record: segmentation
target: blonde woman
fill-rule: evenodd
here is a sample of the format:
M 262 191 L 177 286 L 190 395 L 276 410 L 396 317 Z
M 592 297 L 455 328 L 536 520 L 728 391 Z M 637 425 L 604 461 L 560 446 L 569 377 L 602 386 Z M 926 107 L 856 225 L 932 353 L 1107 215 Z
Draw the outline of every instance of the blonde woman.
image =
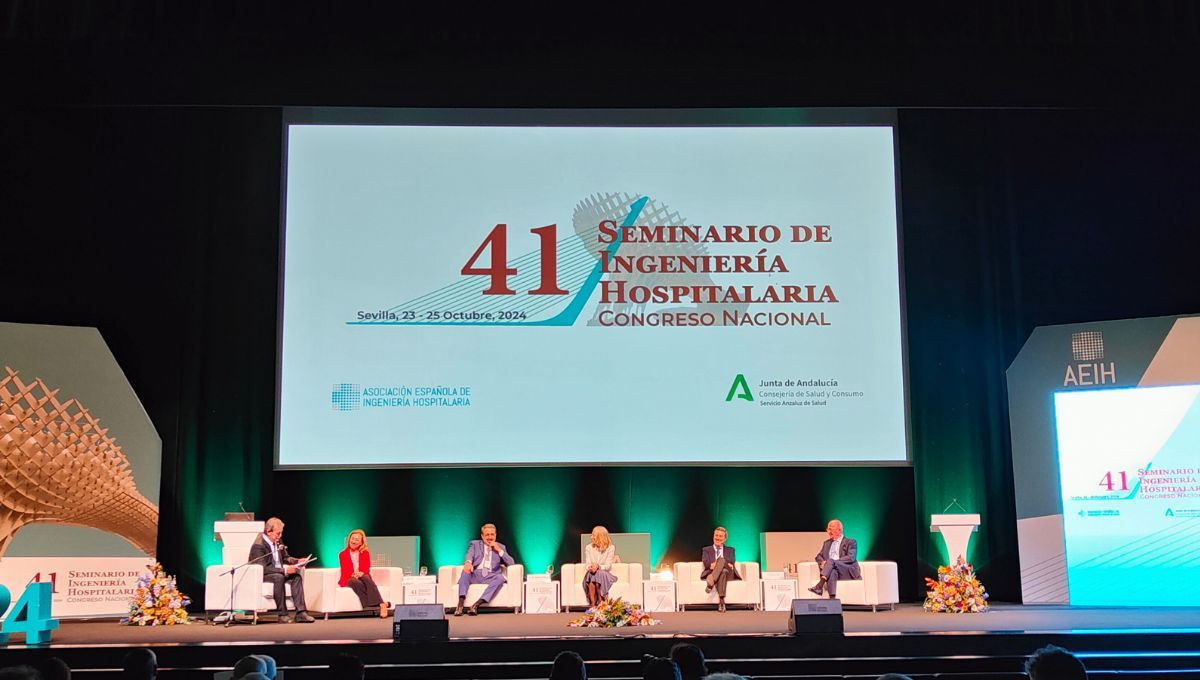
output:
M 370 556 L 367 539 L 363 530 L 355 529 L 348 535 L 345 548 L 339 555 L 340 574 L 339 585 L 343 587 L 350 587 L 357 595 L 364 609 L 378 609 L 380 618 L 386 618 L 390 604 L 382 600 L 381 594 L 370 573 Z
M 618 578 L 610 571 L 616 555 L 608 530 L 603 526 L 595 526 L 591 534 L 591 542 L 585 549 L 585 571 L 582 584 L 590 607 L 595 607 L 603 600 L 607 598 L 611 586 Z

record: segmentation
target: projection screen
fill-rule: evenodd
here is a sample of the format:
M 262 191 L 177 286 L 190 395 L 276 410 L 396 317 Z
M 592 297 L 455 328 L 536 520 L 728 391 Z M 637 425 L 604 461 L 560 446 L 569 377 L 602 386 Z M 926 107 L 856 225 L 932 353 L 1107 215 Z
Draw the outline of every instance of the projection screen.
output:
M 290 110 L 286 113 L 277 450 L 278 467 L 654 464 L 779 464 L 904 463 L 908 461 L 894 116 L 851 112 L 395 111 Z

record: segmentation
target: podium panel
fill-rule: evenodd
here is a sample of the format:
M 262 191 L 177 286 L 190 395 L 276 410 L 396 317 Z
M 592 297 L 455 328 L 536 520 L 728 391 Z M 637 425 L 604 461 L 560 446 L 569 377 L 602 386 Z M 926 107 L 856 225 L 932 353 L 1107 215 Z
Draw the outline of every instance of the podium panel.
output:
M 236 566 L 247 561 L 249 554 L 250 547 L 264 530 L 264 521 L 215 521 L 214 526 L 214 540 L 222 541 L 222 565 Z
M 960 556 L 966 559 L 969 542 L 972 533 L 978 530 L 981 520 L 980 514 L 964 513 L 962 514 L 937 514 L 931 515 L 930 524 L 930 532 L 941 533 L 948 552 L 949 565 L 954 565 Z

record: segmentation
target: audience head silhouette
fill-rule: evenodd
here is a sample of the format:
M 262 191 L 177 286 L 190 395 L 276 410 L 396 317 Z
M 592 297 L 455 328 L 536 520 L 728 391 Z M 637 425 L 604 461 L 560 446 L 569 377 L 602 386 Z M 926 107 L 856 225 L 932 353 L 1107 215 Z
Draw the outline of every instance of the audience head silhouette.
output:
M 19 665 L 8 667 L 0 668 L 0 680 L 42 680 L 42 676 L 37 669 L 28 665 Z
M 642 666 L 643 680 L 681 680 L 679 668 L 671 659 L 663 657 L 658 657 L 650 655 L 643 656 Z
M 39 664 L 38 668 L 43 680 L 70 680 L 71 674 L 70 667 L 61 659 L 57 657 L 50 657 Z
M 678 643 L 671 647 L 669 655 L 671 660 L 675 662 L 679 669 L 682 680 L 699 680 L 708 674 L 704 654 L 698 646 L 690 643 Z
M 157 657 L 152 650 L 145 648 L 132 649 L 123 659 L 123 677 L 127 680 L 154 680 L 157 675 Z
M 1025 670 L 1031 680 L 1086 680 L 1087 674 L 1085 666 L 1074 654 L 1063 648 L 1053 645 L 1048 645 L 1035 651 L 1025 663 Z
M 365 670 L 364 662 L 356 656 L 346 653 L 339 653 L 330 666 L 330 678 L 333 680 L 361 680 L 364 678 Z
M 264 661 L 259 657 L 255 655 L 249 655 L 242 658 L 235 664 L 232 676 L 233 680 L 240 680 L 252 673 L 257 673 L 265 675 L 266 665 Z
M 267 676 L 268 680 L 275 680 L 277 673 L 277 666 L 276 662 L 272 656 L 264 654 L 255 654 L 254 656 L 262 660 L 265 666 L 265 670 L 262 671 L 265 676 Z
M 550 675 L 550 680 L 587 680 L 586 664 L 581 656 L 573 651 L 562 651 L 554 659 Z

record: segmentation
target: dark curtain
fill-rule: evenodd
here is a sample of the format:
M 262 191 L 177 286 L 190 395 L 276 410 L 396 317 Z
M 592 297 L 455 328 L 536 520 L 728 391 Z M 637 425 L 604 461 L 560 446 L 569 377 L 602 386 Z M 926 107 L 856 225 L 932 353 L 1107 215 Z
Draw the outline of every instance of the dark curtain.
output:
M 162 438 L 159 555 L 195 593 L 202 573 L 196 546 L 212 545 L 212 510 L 236 510 L 240 501 L 253 508 L 271 495 L 274 403 L 275 312 L 280 151 L 280 111 L 269 109 L 80 108 L 4 109 L 0 137 L 4 247 L 9 289 L 0 318 L 11 322 L 96 326 L 114 353 Z
M 982 513 L 983 526 L 973 540 L 974 560 L 984 582 L 1000 600 L 1018 600 L 1020 595 L 1005 371 L 1035 326 L 1200 312 L 1200 276 L 1194 252 L 1195 231 L 1200 222 L 1200 129 L 1184 116 L 1152 111 L 906 111 L 901 114 L 900 137 L 910 396 L 920 571 L 928 573 L 944 559 L 940 538 L 927 532 L 929 514 L 943 512 L 955 497 L 969 511 Z

